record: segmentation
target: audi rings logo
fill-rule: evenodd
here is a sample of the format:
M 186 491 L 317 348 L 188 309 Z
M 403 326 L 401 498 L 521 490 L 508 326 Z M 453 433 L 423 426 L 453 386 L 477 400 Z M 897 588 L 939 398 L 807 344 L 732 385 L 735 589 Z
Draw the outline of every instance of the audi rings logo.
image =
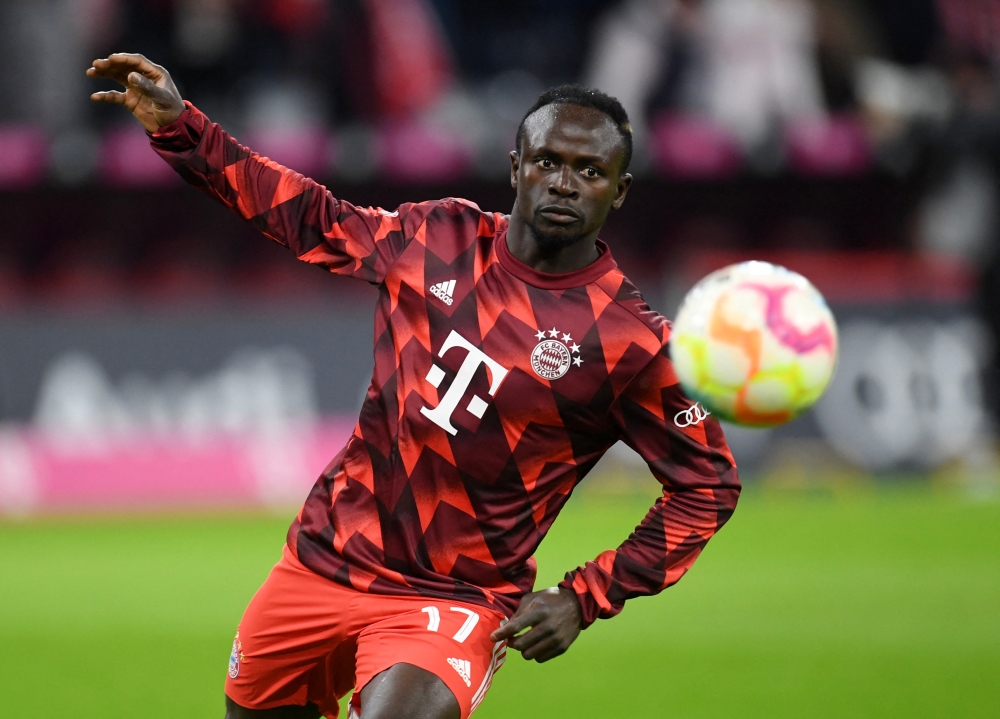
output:
M 680 428 L 686 428 L 698 425 L 712 414 L 697 402 L 690 407 L 677 413 L 674 418 L 675 425 Z

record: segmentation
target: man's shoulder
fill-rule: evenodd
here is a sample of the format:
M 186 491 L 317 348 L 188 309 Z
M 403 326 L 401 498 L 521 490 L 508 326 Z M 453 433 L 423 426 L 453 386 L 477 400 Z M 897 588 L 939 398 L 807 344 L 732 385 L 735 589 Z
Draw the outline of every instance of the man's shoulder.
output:
M 404 222 L 414 232 L 424 228 L 426 242 L 445 241 L 457 231 L 459 235 L 486 236 L 494 236 L 504 225 L 507 218 L 499 213 L 483 211 L 475 202 L 462 198 L 448 197 L 439 199 L 401 205 L 395 212 L 405 218 Z
M 461 215 L 466 214 L 492 217 L 495 213 L 488 213 L 484 211 L 473 201 L 464 198 L 450 197 L 405 204 L 398 209 L 410 212 L 420 212 L 426 215 L 434 213 L 443 213 L 451 215 Z
M 636 287 L 619 269 L 615 268 L 592 283 L 597 287 L 588 288 L 592 304 L 595 304 L 596 326 L 616 396 L 659 357 L 667 357 L 670 334 L 670 324 L 665 317 L 651 308 Z M 605 306 L 597 307 L 595 301 Z
M 651 308 L 635 285 L 616 267 L 601 277 L 594 283 L 607 297 L 617 310 L 614 316 L 615 321 L 629 324 L 643 341 L 643 345 L 650 344 L 655 338 L 655 344 L 663 346 L 669 341 L 670 323 L 665 317 Z

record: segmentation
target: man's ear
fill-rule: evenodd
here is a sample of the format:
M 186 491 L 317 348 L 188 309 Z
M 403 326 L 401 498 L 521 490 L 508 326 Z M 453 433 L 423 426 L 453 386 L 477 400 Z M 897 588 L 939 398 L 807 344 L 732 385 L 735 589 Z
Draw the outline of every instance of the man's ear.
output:
M 625 198 L 633 180 L 633 176 L 628 173 L 624 173 L 619 179 L 616 189 L 616 196 L 611 207 L 615 210 L 618 210 L 623 205 Z
M 517 175 L 520 164 L 519 152 L 515 150 L 516 151 L 511 151 L 509 155 L 511 163 L 511 173 L 510 177 L 511 187 L 516 190 L 517 188 Z

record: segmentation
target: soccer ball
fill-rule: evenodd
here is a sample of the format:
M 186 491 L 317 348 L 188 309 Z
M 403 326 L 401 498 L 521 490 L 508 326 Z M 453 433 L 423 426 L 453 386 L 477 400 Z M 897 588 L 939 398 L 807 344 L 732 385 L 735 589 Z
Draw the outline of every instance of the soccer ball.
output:
M 835 320 L 822 295 L 802 276 L 783 267 L 764 262 L 754 261 L 732 265 L 706 276 L 687 293 L 674 323 L 670 350 L 676 373 L 688 396 L 721 419 L 752 427 L 772 427 L 793 419 L 814 404 L 824 392 L 832 376 L 837 358 L 837 330 Z

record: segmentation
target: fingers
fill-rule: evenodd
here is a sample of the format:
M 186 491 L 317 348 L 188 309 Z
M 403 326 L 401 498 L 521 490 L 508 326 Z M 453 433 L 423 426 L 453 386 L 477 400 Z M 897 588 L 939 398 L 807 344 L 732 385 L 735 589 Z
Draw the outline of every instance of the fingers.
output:
M 554 622 L 546 620 L 525 634 L 514 638 L 508 642 L 508 646 L 521 652 L 522 657 L 527 660 L 533 660 L 542 663 L 563 654 L 575 639 L 575 633 L 567 632 L 565 628 Z
M 524 659 L 544 662 L 563 654 L 575 640 L 581 631 L 580 609 L 575 595 L 568 591 L 555 587 L 526 595 L 516 613 L 506 624 L 491 635 L 493 641 L 505 640 L 510 648 L 520 651 Z
M 154 101 L 168 101 L 170 97 L 169 93 L 163 89 L 156 86 L 154 82 L 136 72 L 128 73 L 124 83 L 125 87 L 136 91 Z M 91 94 L 91 101 L 116 104 L 126 104 L 126 94 L 118 91 L 102 91 Z
M 127 85 L 128 75 L 132 72 L 137 72 L 157 82 L 165 76 L 165 69 L 151 62 L 141 55 L 129 53 L 115 53 L 106 58 L 94 60 L 91 67 L 86 71 L 87 76 L 93 78 L 105 78 L 115 80 L 123 85 Z
M 155 101 L 167 99 L 168 94 L 150 80 L 134 72 L 128 75 L 126 84 L 127 88 L 133 89 Z M 93 93 L 90 100 L 97 102 L 124 105 L 126 101 L 126 93 L 117 91 L 102 91 Z
M 106 61 L 95 60 L 93 65 L 86 71 L 87 76 L 94 79 L 109 79 L 114 80 L 125 86 L 127 73 L 124 73 L 118 68 L 108 65 Z
M 543 622 L 524 634 L 511 639 L 507 642 L 508 646 L 520 652 L 528 658 L 527 653 L 536 648 L 537 645 L 548 640 L 555 634 L 556 628 L 550 622 Z
M 564 653 L 568 646 L 561 637 L 553 636 L 538 642 L 529 649 L 521 653 L 523 658 L 543 663 Z
M 108 56 L 106 60 L 110 65 L 125 68 L 131 71 L 136 71 L 145 75 L 156 76 L 163 73 L 163 68 L 151 62 L 141 54 L 129 53 L 115 53 Z M 98 62 L 103 61 L 95 61 L 95 68 Z
M 119 104 L 124 105 L 126 101 L 126 96 L 124 92 L 110 91 L 95 92 L 90 96 L 92 101 L 102 103 Z
M 144 95 L 152 99 L 162 99 L 167 93 L 156 85 L 152 80 L 142 75 L 138 72 L 130 72 L 127 77 L 128 85 Z
M 506 624 L 491 634 L 491 642 L 504 641 L 509 640 L 522 631 L 532 626 L 542 618 L 538 612 L 531 611 L 528 606 L 522 605 Z
M 543 654 L 539 654 L 535 659 L 536 662 L 543 663 L 562 655 L 567 651 L 568 647 L 562 643 L 556 643 L 553 648 L 547 651 Z

